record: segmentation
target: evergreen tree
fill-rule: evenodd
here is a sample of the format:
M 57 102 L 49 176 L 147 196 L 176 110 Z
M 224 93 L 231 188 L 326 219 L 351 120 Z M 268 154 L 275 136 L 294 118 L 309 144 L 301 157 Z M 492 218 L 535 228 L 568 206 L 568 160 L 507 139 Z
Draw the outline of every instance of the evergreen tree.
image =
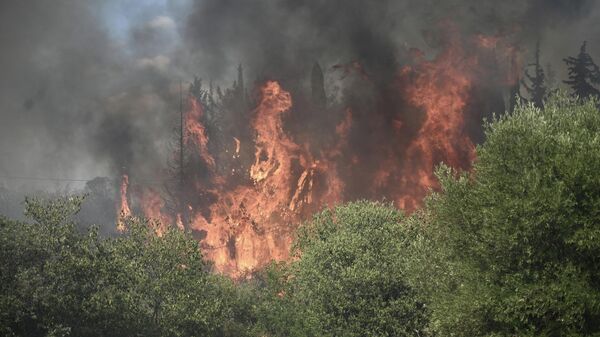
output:
M 312 69 L 311 78 L 311 87 L 313 104 L 317 107 L 321 108 L 325 107 L 326 103 L 326 95 L 324 87 L 324 76 L 321 68 L 318 62 L 315 62 Z
M 569 79 L 564 82 L 572 88 L 574 94 L 582 98 L 587 98 L 591 96 L 600 97 L 600 91 L 593 86 L 600 84 L 600 70 L 586 50 L 586 41 L 581 46 L 579 54 L 575 57 L 568 57 L 563 60 L 568 66 Z
M 220 163 L 219 169 L 224 175 L 228 175 L 232 183 L 235 181 L 239 183 L 247 179 L 247 175 L 243 174 L 254 160 L 254 155 L 253 151 L 245 151 L 246 146 L 253 146 L 253 132 L 251 127 L 252 113 L 252 108 L 254 104 L 248 94 L 247 87 L 244 77 L 244 70 L 241 64 L 237 67 L 237 78 L 230 87 L 223 88 L 217 87 L 216 92 L 217 94 L 220 130 L 219 135 L 210 135 L 214 141 L 209 145 L 218 146 L 214 153 L 216 161 Z M 235 158 L 231 159 L 233 153 Z
M 231 172 L 245 172 L 239 167 L 242 159 L 237 157 L 243 152 L 236 148 L 236 140 L 243 146 L 250 144 L 251 134 L 246 135 L 240 129 L 249 126 L 248 105 L 249 101 L 244 84 L 243 68 L 239 64 L 237 77 L 232 86 L 223 91 L 217 86 L 215 91 L 212 81 L 208 88 L 204 86 L 201 79 L 196 76 L 190 84 L 187 94 L 182 93 L 177 126 L 174 129 L 172 147 L 174 155 L 169 163 L 169 167 L 172 179 L 166 184 L 167 200 L 167 207 L 172 215 L 180 214 L 184 227 L 188 227 L 191 217 L 190 210 L 200 211 L 216 197 L 214 193 L 205 191 L 199 191 L 196 186 L 210 186 L 213 182 L 214 175 L 228 175 L 232 176 Z M 202 124 L 205 129 L 208 140 L 208 151 L 213 157 L 216 163 L 216 167 L 209 167 L 196 148 L 196 145 L 184 141 L 186 130 L 186 114 L 191 105 L 189 99 L 194 99 L 202 108 L 201 117 L 196 121 Z M 194 237 L 201 240 L 205 235 L 204 231 L 196 233 L 192 230 Z M 231 160 L 234 152 L 236 160 Z
M 183 225 L 187 228 L 191 217 L 188 210 L 197 192 L 191 182 L 199 179 L 197 167 L 202 167 L 202 162 L 193 146 L 185 143 L 186 131 L 186 114 L 189 107 L 189 97 L 197 100 L 202 106 L 204 110 L 204 114 L 201 122 L 203 125 L 212 124 L 207 122 L 214 115 L 213 111 L 216 104 L 210 92 L 203 88 L 201 79 L 194 76 L 194 80 L 190 83 L 187 95 L 183 93 L 183 87 L 180 85 L 180 91 L 179 106 L 176 126 L 174 127 L 171 145 L 173 156 L 168 164 L 171 177 L 165 185 L 165 190 L 167 198 L 167 207 L 170 213 L 174 216 L 178 214 Z M 207 128 L 207 132 L 213 131 Z
M 190 168 L 190 151 L 184 144 L 185 130 L 184 101 L 182 85 L 180 83 L 180 91 L 178 115 L 176 124 L 173 128 L 173 134 L 170 145 L 173 154 L 168 163 L 171 178 L 166 183 L 164 187 L 167 198 L 167 208 L 172 215 L 180 214 L 182 222 L 185 227 L 188 223 L 188 218 L 185 196 L 185 190 L 187 178 L 186 175 Z M 197 78 L 195 78 L 193 83 L 190 88 L 190 92 L 193 92 L 191 88 L 196 88 Z
M 530 69 L 525 69 L 525 78 L 521 80 L 521 83 L 525 89 L 529 97 L 529 101 L 533 102 L 536 107 L 543 108 L 543 102 L 545 98 L 547 93 L 546 80 L 545 72 L 540 63 L 540 45 L 538 40 L 536 47 L 534 62 L 526 66 Z M 533 67 L 533 75 L 528 71 Z

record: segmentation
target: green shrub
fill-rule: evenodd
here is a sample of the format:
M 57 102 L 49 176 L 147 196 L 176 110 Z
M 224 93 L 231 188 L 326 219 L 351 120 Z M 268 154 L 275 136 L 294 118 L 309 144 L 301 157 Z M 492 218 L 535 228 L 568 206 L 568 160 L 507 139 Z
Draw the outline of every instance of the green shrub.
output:
M 417 297 L 414 290 L 406 283 L 403 256 L 411 253 L 405 249 L 409 239 L 401 223 L 403 216 L 396 208 L 380 203 L 363 201 L 348 204 L 324 211 L 314 217 L 312 221 L 301 227 L 296 245 L 300 258 L 292 265 L 289 295 L 319 336 L 420 336 L 427 322 L 427 311 L 424 305 Z
M 458 174 L 443 166 L 438 172 L 443 191 L 430 197 L 425 210 L 414 215 L 407 225 L 422 229 L 421 239 L 413 242 L 413 250 L 417 253 L 412 265 L 412 283 L 425 293 L 433 309 L 432 326 L 440 335 L 457 336 L 599 336 L 600 329 L 600 114 L 594 101 L 580 102 L 563 94 L 558 94 L 547 102 L 543 110 L 527 105 L 518 106 L 514 113 L 498 118 L 486 126 L 487 141 L 477 149 L 477 160 L 471 173 Z

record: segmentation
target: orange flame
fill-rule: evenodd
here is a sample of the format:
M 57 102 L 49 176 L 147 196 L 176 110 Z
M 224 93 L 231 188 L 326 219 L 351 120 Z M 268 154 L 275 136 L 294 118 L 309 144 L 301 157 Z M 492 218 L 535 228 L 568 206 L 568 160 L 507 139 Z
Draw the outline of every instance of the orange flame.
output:
M 207 236 L 203 243 L 208 256 L 214 261 L 217 270 L 233 275 L 238 275 L 242 272 L 253 269 L 273 259 L 286 259 L 291 241 L 291 229 L 281 225 L 285 223 L 292 224 L 298 217 L 301 202 L 298 197 L 290 197 L 298 193 L 292 188 L 302 184 L 307 174 L 303 172 L 297 183 L 293 184 L 292 164 L 294 160 L 300 161 L 306 172 L 306 160 L 301 153 L 301 148 L 283 131 L 282 118 L 292 106 L 291 95 L 282 89 L 277 82 L 269 81 L 261 89 L 261 98 L 252 125 L 256 132 L 255 163 L 251 166 L 249 174 L 254 184 L 250 186 L 239 186 L 232 191 L 219 190 L 219 200 L 210 207 L 212 217 L 209 222 L 204 216 L 197 214 L 193 224 L 194 228 L 207 231 Z
M 190 96 L 185 119 L 185 144 L 192 146 L 205 164 L 200 167 L 201 178 L 193 178 L 189 183 L 197 192 L 197 198 L 189 202 L 189 214 L 168 214 L 159 193 L 152 189 L 142 190 L 141 207 L 146 217 L 159 220 L 162 224 L 173 223 L 183 229 L 183 216 L 192 229 L 202 233 L 202 249 L 218 271 L 236 278 L 273 260 L 287 259 L 293 235 L 297 225 L 321 207 L 330 206 L 359 197 L 392 198 L 400 208 L 411 211 L 419 207 L 429 190 L 439 187 L 434 175 L 434 167 L 442 162 L 456 168 L 468 169 L 475 157 L 474 145 L 466 129 L 466 114 L 479 76 L 486 73 L 482 65 L 482 54 L 493 55 L 498 59 L 514 60 L 518 51 L 500 37 L 479 36 L 469 41 L 458 38 L 458 34 L 448 29 L 449 37 L 445 50 L 432 60 L 427 60 L 422 52 L 412 49 L 413 65 L 401 68 L 391 88 L 400 98 L 400 106 L 413 114 L 407 117 L 406 111 L 393 115 L 386 110 L 386 125 L 373 123 L 376 128 L 387 128 L 383 140 L 392 145 L 377 149 L 355 150 L 351 147 L 357 141 L 362 123 L 356 124 L 365 114 L 357 109 L 335 110 L 338 121 L 331 119 L 327 127 L 336 136 L 314 142 L 296 134 L 292 135 L 284 127 L 284 122 L 293 107 L 291 94 L 275 81 L 267 81 L 260 89 L 250 124 L 254 133 L 250 138 L 242 132 L 228 139 L 227 155 L 213 157 L 209 150 L 209 139 L 202 121 L 204 110 L 201 102 Z M 336 65 L 333 69 L 341 69 L 345 75 L 356 72 L 365 83 L 376 84 L 359 62 L 353 62 L 347 65 Z M 127 179 L 125 175 L 121 190 L 121 210 L 131 213 L 127 204 Z M 357 189 L 352 180 L 368 181 L 369 186 L 359 184 Z M 511 72 L 509 68 L 501 66 L 501 76 Z M 464 45 L 467 41 L 476 50 L 468 52 Z M 373 150 L 378 152 L 373 156 L 365 153 Z M 254 153 L 245 153 L 245 149 L 252 149 Z M 165 227 L 157 229 L 159 236 Z M 496 77 L 504 86 L 504 79 Z
M 122 177 L 120 188 L 120 201 L 118 209 L 117 219 L 117 230 L 122 233 L 125 229 L 125 225 L 123 221 L 124 218 L 131 216 L 131 212 L 128 201 L 127 196 L 127 192 L 129 184 L 129 180 L 128 175 L 124 174 Z
M 202 104 L 193 96 L 189 96 L 188 101 L 189 109 L 186 114 L 185 126 L 186 132 L 184 139 L 185 143 L 188 144 L 191 137 L 196 144 L 201 157 L 210 168 L 215 168 L 215 161 L 212 155 L 209 153 L 207 144 L 209 140 L 204 126 L 201 122 L 204 113 Z
M 160 194 L 156 190 L 149 188 L 142 190 L 141 201 L 141 205 L 142 211 L 145 217 L 156 224 L 155 232 L 160 236 L 165 232 L 167 226 L 172 223 L 171 217 L 163 212 L 164 202 Z
M 233 137 L 235 144 L 235 155 L 234 153 L 233 158 L 238 158 L 240 153 L 241 142 L 240 141 L 237 137 Z
M 464 110 L 468 100 L 473 82 L 471 75 L 472 69 L 477 66 L 478 61 L 476 56 L 467 54 L 461 46 L 461 42 L 457 39 L 453 38 L 449 43 L 448 47 L 432 61 L 424 61 L 412 67 L 404 67 L 400 74 L 400 81 L 405 82 L 403 96 L 412 105 L 424 111 L 425 119 L 417 135 L 410 144 L 404 156 L 404 163 L 403 174 L 400 180 L 400 186 L 404 192 L 397 200 L 398 206 L 404 209 L 411 210 L 416 208 L 430 189 L 438 186 L 433 171 L 436 165 L 442 162 L 454 167 L 467 168 L 474 158 L 474 146 L 466 132 L 464 126 L 465 119 Z

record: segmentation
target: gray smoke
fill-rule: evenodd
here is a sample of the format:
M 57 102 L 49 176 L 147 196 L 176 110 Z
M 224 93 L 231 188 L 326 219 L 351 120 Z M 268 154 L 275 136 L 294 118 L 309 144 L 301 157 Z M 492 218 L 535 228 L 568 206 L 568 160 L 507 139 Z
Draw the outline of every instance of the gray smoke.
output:
M 208 76 L 219 77 L 230 72 L 232 67 L 241 60 L 258 76 L 289 77 L 306 75 L 315 60 L 328 65 L 359 59 L 371 73 L 386 77 L 408 47 L 416 47 L 434 54 L 438 46 L 433 32 L 440 21 L 447 20 L 459 26 L 464 33 L 502 34 L 514 30 L 524 49 L 534 45 L 537 39 L 541 39 L 548 62 L 558 62 L 566 50 L 575 53 L 582 40 L 599 40 L 600 26 L 595 22 L 600 12 L 600 6 L 596 0 L 511 0 L 507 1 L 455 0 L 442 1 L 432 0 L 382 0 L 378 1 L 344 0 L 256 0 L 246 1 L 224 0 L 205 0 L 196 2 L 186 25 L 186 45 L 196 51 L 202 51 L 200 57 L 209 70 Z M 551 51 L 564 50 L 558 55 Z
M 0 176 L 83 178 L 118 175 L 135 167 L 150 178 L 157 176 L 166 152 L 165 141 L 176 118 L 178 95 L 176 84 L 184 72 L 173 61 L 179 38 L 175 21 L 176 8 L 163 5 L 160 9 L 146 8 L 137 12 L 133 11 L 131 1 L 50 1 L 38 0 L 28 1 L 6 0 L 0 6 L 0 38 L 2 45 L 0 56 L 0 153 Z M 108 15 L 133 17 L 112 21 Z M 44 188 L 53 187 L 55 183 L 46 183 Z M 7 182 L 15 185 L 14 179 Z
M 478 33 L 493 34 L 510 32 L 526 56 L 537 40 L 541 41 L 543 62 L 552 64 L 559 77 L 564 77 L 563 57 L 576 54 L 582 41 L 587 39 L 590 52 L 600 60 L 600 2 L 592 0 L 449 0 L 445 1 L 423 0 L 200 0 L 196 1 L 170 0 L 135 1 L 131 0 L 27 0 L 2 0 L 0 9 L 0 186 L 29 192 L 33 189 L 62 190 L 69 188 L 64 181 L 21 180 L 16 177 L 92 178 L 98 176 L 117 178 L 121 173 L 132 172 L 145 179 L 161 179 L 170 153 L 168 144 L 177 119 L 179 80 L 188 83 L 196 74 L 226 86 L 231 84 L 238 64 L 243 63 L 249 79 L 275 78 L 292 88 L 308 85 L 310 73 L 316 61 L 324 68 L 329 91 L 337 76 L 329 70 L 336 64 L 359 61 L 382 88 L 393 78 L 394 71 L 405 62 L 408 48 L 417 47 L 432 57 L 439 48 L 437 23 L 446 20 L 454 22 L 465 35 Z M 71 188 L 82 188 L 85 182 L 72 182 Z

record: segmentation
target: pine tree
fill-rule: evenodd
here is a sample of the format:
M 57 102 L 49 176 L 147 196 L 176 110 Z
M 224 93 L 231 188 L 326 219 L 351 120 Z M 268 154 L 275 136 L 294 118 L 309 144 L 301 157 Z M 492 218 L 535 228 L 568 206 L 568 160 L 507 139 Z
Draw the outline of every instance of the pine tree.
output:
M 525 78 L 521 80 L 521 83 L 525 89 L 529 97 L 529 101 L 531 101 L 536 107 L 543 108 L 544 100 L 547 94 L 546 79 L 545 73 L 540 63 L 540 46 L 539 41 L 536 45 L 535 57 L 534 62 L 526 66 L 530 69 L 525 69 Z M 533 75 L 528 71 L 533 67 Z
M 321 108 L 325 107 L 326 103 L 326 95 L 324 85 L 324 76 L 321 68 L 318 62 L 315 62 L 312 69 L 311 78 L 311 83 L 312 99 L 315 106 Z
M 237 69 L 238 73 L 237 86 L 235 89 L 240 100 L 240 104 L 244 104 L 246 100 L 246 93 L 244 85 L 243 68 L 241 64 L 239 64 Z
M 184 142 L 185 132 L 185 120 L 183 108 L 184 103 L 184 99 L 182 83 L 180 83 L 179 104 L 177 122 L 173 129 L 173 133 L 170 146 L 173 154 L 168 163 L 171 179 L 167 180 L 164 187 L 167 198 L 167 207 L 171 215 L 180 214 L 183 225 L 187 226 L 189 217 L 188 217 L 185 199 L 186 175 L 189 168 L 189 152 Z M 191 87 L 193 87 L 197 79 L 195 79 Z
M 568 57 L 563 60 L 568 66 L 569 79 L 563 82 L 567 84 L 572 88 L 574 94 L 582 98 L 587 98 L 592 96 L 596 97 L 600 97 L 600 91 L 593 86 L 600 84 L 600 70 L 586 50 L 586 41 L 581 46 L 579 54 L 575 57 Z
M 213 117 L 212 110 L 216 104 L 209 91 L 203 88 L 201 79 L 195 76 L 193 81 L 189 86 L 189 90 L 187 94 L 184 93 L 182 84 L 180 84 L 180 89 L 179 106 L 177 120 L 177 125 L 174 127 L 171 145 L 173 156 L 168 164 L 171 178 L 165 185 L 165 189 L 167 197 L 167 207 L 173 216 L 178 215 L 184 227 L 188 229 L 191 218 L 191 214 L 189 214 L 189 206 L 193 204 L 193 200 L 197 193 L 194 182 L 201 178 L 197 174 L 203 171 L 196 168 L 202 167 L 201 160 L 198 156 L 193 146 L 185 143 L 186 131 L 186 111 L 189 107 L 188 98 L 196 99 L 203 106 L 205 114 L 201 122 L 207 125 L 207 119 Z

